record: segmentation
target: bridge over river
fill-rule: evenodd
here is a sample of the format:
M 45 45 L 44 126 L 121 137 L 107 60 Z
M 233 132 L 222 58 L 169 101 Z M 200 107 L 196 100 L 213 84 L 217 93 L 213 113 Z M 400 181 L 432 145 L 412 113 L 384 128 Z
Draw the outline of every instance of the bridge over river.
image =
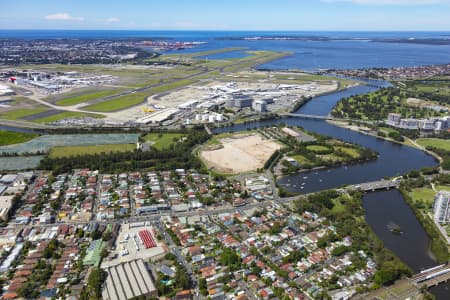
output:
M 414 284 L 419 287 L 427 287 L 427 288 L 438 285 L 441 283 L 446 282 L 450 279 L 450 264 L 447 263 L 421 271 L 419 274 L 414 275 L 411 279 Z
M 347 187 L 346 189 L 351 190 L 360 190 L 366 192 L 372 192 L 380 190 L 384 190 L 395 189 L 399 187 L 399 186 L 398 182 L 390 180 L 378 180 L 380 181 L 375 181 L 358 184 L 352 185 Z
M 385 299 L 399 300 L 410 299 L 422 299 L 418 298 L 421 293 L 421 288 L 429 288 L 440 284 L 446 282 L 450 279 L 450 264 L 443 264 L 421 271 L 420 273 L 416 274 L 411 277 L 398 280 L 392 285 L 380 288 L 365 294 L 357 294 L 350 298 L 353 300 L 362 300 Z

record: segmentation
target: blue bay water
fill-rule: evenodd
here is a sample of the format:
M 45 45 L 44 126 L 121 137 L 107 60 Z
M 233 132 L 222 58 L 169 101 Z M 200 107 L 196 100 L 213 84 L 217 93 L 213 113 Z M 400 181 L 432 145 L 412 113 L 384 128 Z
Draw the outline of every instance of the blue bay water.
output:
M 86 30 L 0 30 L 0 38 L 40 39 L 63 38 L 129 38 L 164 39 L 176 41 L 197 41 L 206 43 L 192 49 L 187 49 L 176 51 L 180 53 L 204 51 L 228 47 L 241 47 L 251 50 L 266 50 L 292 52 L 290 56 L 266 64 L 259 67 L 274 69 L 300 69 L 311 71 L 322 69 L 352 69 L 374 67 L 393 67 L 443 64 L 450 63 L 450 45 L 433 45 L 377 42 L 370 42 L 369 39 L 392 38 L 450 38 L 450 32 L 298 32 L 266 31 L 262 32 L 248 31 L 133 31 L 119 30 L 112 31 Z M 292 36 L 340 38 L 346 40 L 320 41 L 288 40 L 262 40 L 254 41 L 234 39 L 224 39 L 228 37 L 239 38 L 257 36 Z M 229 54 L 215 55 L 210 59 L 224 59 L 237 57 Z

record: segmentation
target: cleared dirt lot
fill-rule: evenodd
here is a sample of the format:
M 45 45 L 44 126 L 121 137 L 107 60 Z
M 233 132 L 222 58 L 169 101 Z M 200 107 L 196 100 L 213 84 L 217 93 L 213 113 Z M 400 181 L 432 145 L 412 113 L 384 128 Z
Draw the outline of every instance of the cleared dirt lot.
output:
M 253 171 L 264 166 L 264 164 L 274 152 L 282 147 L 279 143 L 264 138 L 260 135 L 255 133 L 256 134 L 238 134 L 228 138 L 224 138 L 219 140 L 221 144 L 210 146 L 200 152 L 200 156 L 208 166 L 210 168 L 217 172 L 230 174 L 234 174 Z

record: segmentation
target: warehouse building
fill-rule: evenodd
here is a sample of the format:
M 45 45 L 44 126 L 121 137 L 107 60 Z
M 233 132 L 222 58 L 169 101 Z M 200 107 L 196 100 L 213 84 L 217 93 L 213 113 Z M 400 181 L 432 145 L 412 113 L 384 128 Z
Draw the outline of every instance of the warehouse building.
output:
M 247 107 L 251 107 L 252 105 L 253 99 L 250 97 L 246 95 L 240 94 L 236 95 L 234 95 L 234 107 L 241 108 Z
M 134 260 L 105 268 L 107 275 L 106 283 L 102 293 L 102 298 L 105 300 L 118 300 L 131 299 L 139 297 L 152 298 L 158 298 L 157 290 L 143 260 L 139 259 L 140 260 Z

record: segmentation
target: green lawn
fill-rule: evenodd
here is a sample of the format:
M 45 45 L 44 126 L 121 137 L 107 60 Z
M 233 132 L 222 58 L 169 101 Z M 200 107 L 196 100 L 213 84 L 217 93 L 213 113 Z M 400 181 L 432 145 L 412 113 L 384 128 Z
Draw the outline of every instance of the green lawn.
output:
M 314 152 L 320 152 L 329 150 L 329 148 L 324 146 L 318 145 L 309 145 L 305 148 L 307 148 L 307 150 Z
M 346 207 L 341 201 L 347 200 L 342 198 L 347 198 L 349 197 L 344 195 L 338 198 L 332 199 L 332 201 L 334 205 L 331 212 L 334 214 L 339 214 L 345 212 L 346 208 Z
M 85 110 L 100 112 L 111 112 L 121 110 L 144 102 L 146 97 L 149 96 L 145 93 L 134 93 L 123 96 L 109 100 L 101 102 L 84 107 Z
M 147 141 L 149 141 L 153 142 L 152 146 L 159 150 L 166 149 L 171 145 L 175 143 L 181 138 L 186 135 L 179 133 L 163 133 L 160 137 L 160 133 L 149 133 L 143 138 Z
M 24 133 L 8 131 L 0 130 L 0 146 L 6 145 L 17 144 L 25 142 L 34 138 L 38 136 L 37 134 Z
M 431 146 L 440 149 L 448 151 L 450 151 L 450 140 L 446 140 L 433 138 L 421 138 L 416 141 L 418 144 L 424 147 Z
M 426 206 L 431 208 L 433 204 L 435 195 L 436 193 L 433 189 L 425 187 L 423 188 L 419 188 L 413 189 L 411 193 L 410 194 L 414 202 L 424 202 Z M 436 191 L 444 190 L 449 191 L 450 191 L 450 186 L 435 186 Z
M 91 154 L 107 153 L 116 152 L 123 152 L 132 151 L 137 148 L 135 144 L 111 144 L 107 145 L 103 145 L 83 146 L 67 146 L 55 147 L 50 150 L 49 157 L 51 158 L 55 158 L 68 157 L 80 155 Z
M 379 129 L 386 132 L 387 134 L 391 133 L 395 132 L 393 133 L 398 133 L 398 131 L 392 128 L 386 127 L 380 127 Z
M 429 207 L 433 204 L 435 192 L 430 188 L 418 188 L 413 190 L 410 194 L 414 201 L 415 202 L 423 202 L 425 203 L 427 207 Z
M 339 150 L 349 155 L 354 158 L 356 158 L 360 157 L 360 156 L 359 152 L 355 149 L 346 147 L 338 146 L 334 146 L 335 150 Z
M 61 112 L 61 113 L 33 120 L 32 122 L 41 123 L 49 123 L 68 118 L 82 117 L 103 118 L 105 117 L 103 115 L 95 114 L 91 114 L 76 112 Z
M 167 84 L 152 88 L 151 91 L 154 94 L 161 93 L 174 89 L 189 85 L 196 82 L 196 80 L 184 79 L 186 80 L 182 80 L 176 81 L 172 83 Z
M 33 115 L 47 111 L 47 109 L 45 108 L 37 108 L 35 109 L 18 109 L 9 111 L 2 113 L 1 112 L 0 118 L 11 120 L 16 120 L 25 117 Z
M 294 159 L 300 164 L 301 165 L 302 165 L 306 164 L 310 162 L 307 158 L 301 155 L 294 155 L 290 157 Z
M 97 99 L 116 94 L 120 92 L 120 90 L 102 90 L 104 91 L 100 91 L 92 93 L 88 93 L 75 96 L 70 96 L 67 98 L 56 101 L 57 106 L 58 105 L 64 106 L 75 105 L 81 103 L 86 102 Z

